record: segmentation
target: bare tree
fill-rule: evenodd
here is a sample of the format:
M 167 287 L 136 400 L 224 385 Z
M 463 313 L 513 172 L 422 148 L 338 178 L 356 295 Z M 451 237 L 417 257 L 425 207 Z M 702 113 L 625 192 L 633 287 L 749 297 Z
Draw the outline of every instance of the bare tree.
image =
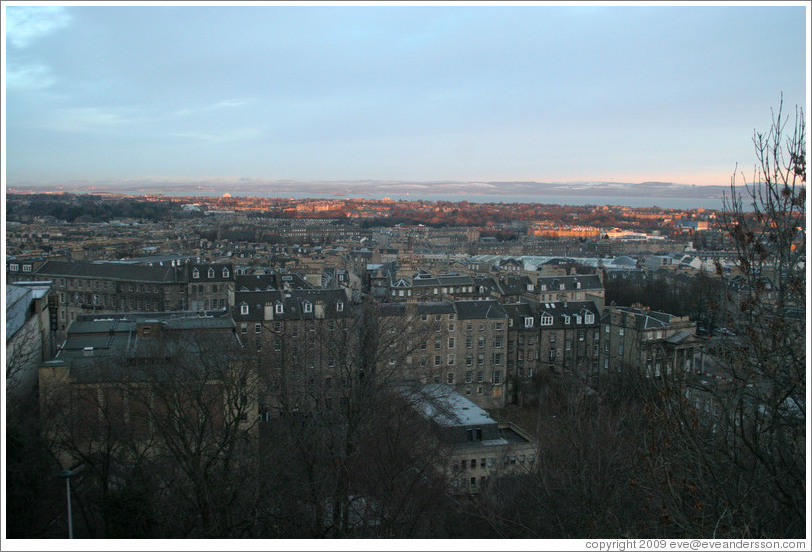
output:
M 806 505 L 805 474 L 806 370 L 804 313 L 805 291 L 805 122 L 802 110 L 798 109 L 793 127 L 788 127 L 781 104 L 767 133 L 756 132 L 753 138 L 757 161 L 752 181 L 736 188 L 737 176 L 732 177 L 730 196 L 725 199 L 724 227 L 730 235 L 738 256 L 738 277 L 728 277 L 726 319 L 733 334 L 696 359 L 694 374 L 686 374 L 685 382 L 662 381 L 646 396 L 650 423 L 648 437 L 654 493 L 678 535 L 711 537 L 786 538 L 803 536 Z

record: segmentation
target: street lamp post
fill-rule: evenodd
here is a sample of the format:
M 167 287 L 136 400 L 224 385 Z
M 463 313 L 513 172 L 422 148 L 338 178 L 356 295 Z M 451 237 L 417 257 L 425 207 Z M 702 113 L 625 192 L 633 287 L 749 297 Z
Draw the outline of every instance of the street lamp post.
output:
M 59 473 L 59 477 L 66 479 L 67 512 L 68 531 L 69 539 L 73 539 L 72 509 L 71 501 L 70 480 L 71 476 L 74 475 L 74 472 L 70 470 L 65 470 Z

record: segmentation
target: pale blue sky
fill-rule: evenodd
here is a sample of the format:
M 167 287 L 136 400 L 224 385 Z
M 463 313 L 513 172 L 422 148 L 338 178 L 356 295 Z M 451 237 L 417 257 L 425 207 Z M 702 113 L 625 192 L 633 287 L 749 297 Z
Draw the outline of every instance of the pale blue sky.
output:
M 5 2 L 6 42 L 6 184 L 49 183 L 77 180 L 179 179 L 424 180 L 666 181 L 690 184 L 727 184 L 735 165 L 753 168 L 753 128 L 766 128 L 783 91 L 785 106 L 807 105 L 807 12 L 803 4 L 758 6 L 513 6 L 262 6 L 18 7 Z

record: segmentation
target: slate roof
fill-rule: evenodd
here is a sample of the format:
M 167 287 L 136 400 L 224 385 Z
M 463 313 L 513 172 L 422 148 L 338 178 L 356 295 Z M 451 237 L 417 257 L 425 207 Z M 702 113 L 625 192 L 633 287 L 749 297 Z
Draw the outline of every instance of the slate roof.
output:
M 268 291 L 235 291 L 234 321 L 239 322 L 252 321 L 259 322 L 264 320 L 264 308 L 267 303 L 274 307 L 273 321 L 294 320 L 316 320 L 316 310 L 315 306 L 317 301 L 323 301 L 325 308 L 325 318 L 343 318 L 349 316 L 350 304 L 345 291 L 341 289 L 324 290 L 320 289 L 296 289 L 287 291 L 278 290 Z M 311 312 L 305 312 L 304 306 L 307 301 L 312 305 Z M 283 313 L 276 313 L 276 304 L 281 304 Z M 243 304 L 248 306 L 248 314 L 242 314 Z M 343 310 L 339 311 L 339 302 Z
M 38 276 L 57 277 L 68 277 L 91 278 L 156 283 L 185 283 L 186 277 L 184 268 L 161 266 L 146 266 L 114 263 L 92 262 L 72 262 L 48 260 L 35 271 Z
M 546 284 L 546 291 L 561 291 L 560 285 L 564 285 L 563 291 L 572 291 L 577 289 L 584 290 L 599 290 L 604 288 L 597 274 L 588 274 L 586 275 L 556 276 L 544 277 L 539 277 L 537 282 L 538 284 L 538 291 L 542 291 L 542 286 Z M 580 288 L 578 288 L 578 283 L 580 283 Z
M 570 301 L 564 302 L 539 303 L 538 308 L 538 322 L 540 325 L 540 318 L 544 316 L 551 316 L 554 324 L 541 326 L 542 328 L 555 329 L 589 327 L 598 326 L 601 321 L 600 313 L 596 304 L 592 301 Z M 586 319 L 587 314 L 592 314 L 593 318 L 592 324 L 587 324 Z M 569 322 L 566 321 L 569 316 Z

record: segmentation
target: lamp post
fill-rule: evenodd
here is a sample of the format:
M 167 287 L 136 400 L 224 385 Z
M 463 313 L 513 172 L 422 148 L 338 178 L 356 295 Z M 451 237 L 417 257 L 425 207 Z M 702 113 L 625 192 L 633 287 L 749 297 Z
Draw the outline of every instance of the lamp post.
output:
M 72 509 L 71 506 L 70 482 L 70 478 L 74 475 L 74 472 L 70 470 L 65 470 L 59 473 L 59 477 L 66 480 L 67 511 L 68 533 L 69 539 L 73 539 Z

